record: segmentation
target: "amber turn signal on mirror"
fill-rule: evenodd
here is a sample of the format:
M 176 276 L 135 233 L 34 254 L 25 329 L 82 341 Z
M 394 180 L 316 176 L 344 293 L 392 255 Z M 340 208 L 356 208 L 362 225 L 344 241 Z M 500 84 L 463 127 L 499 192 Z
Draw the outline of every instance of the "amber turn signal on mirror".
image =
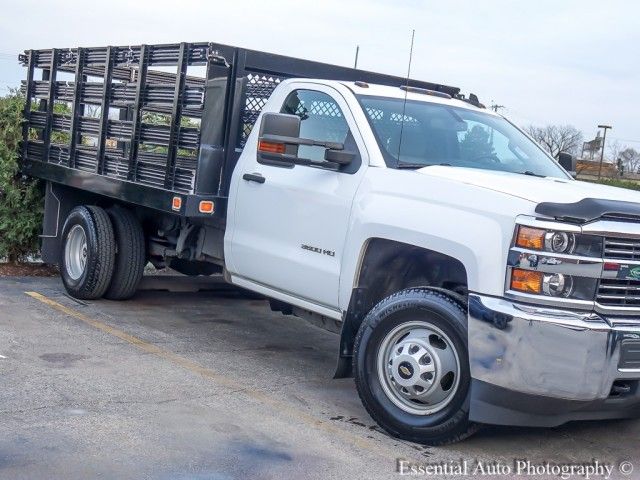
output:
M 258 146 L 258 151 L 268 153 L 284 154 L 286 150 L 285 144 L 281 143 L 277 143 L 260 140 Z

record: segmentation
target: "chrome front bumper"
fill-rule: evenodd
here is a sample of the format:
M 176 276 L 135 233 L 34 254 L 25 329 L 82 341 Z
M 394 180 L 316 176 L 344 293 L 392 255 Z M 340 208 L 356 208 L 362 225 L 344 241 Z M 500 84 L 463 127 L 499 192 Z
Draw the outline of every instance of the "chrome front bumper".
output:
M 563 310 L 557 308 L 533 306 L 499 298 L 469 294 L 469 357 L 472 381 L 472 395 L 470 416 L 473 420 L 488 423 L 549 426 L 576 419 L 625 417 L 640 414 L 640 394 L 638 387 L 640 376 L 640 361 L 636 363 L 640 347 L 640 320 L 606 318 L 591 312 Z M 629 391 L 621 395 L 610 395 L 615 382 L 631 387 Z

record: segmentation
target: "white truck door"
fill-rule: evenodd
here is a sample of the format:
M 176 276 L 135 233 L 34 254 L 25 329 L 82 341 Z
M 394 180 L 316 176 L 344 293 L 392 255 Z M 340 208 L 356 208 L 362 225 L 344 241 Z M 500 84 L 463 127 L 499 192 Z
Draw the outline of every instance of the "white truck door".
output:
M 301 119 L 301 138 L 345 143 L 345 151 L 357 152 L 357 157 L 351 164 L 336 171 L 299 165 L 289 168 L 258 163 L 255 141 L 251 143 L 252 152 L 243 152 L 244 161 L 239 162 L 234 173 L 235 205 L 229 205 L 233 216 L 230 245 L 231 257 L 227 267 L 232 274 L 277 291 L 335 310 L 337 309 L 341 260 L 347 232 L 353 199 L 368 162 L 365 147 L 347 103 L 338 91 L 328 86 L 301 82 L 289 84 L 281 112 L 298 115 Z M 300 146 L 298 157 L 320 160 L 324 159 L 324 148 Z

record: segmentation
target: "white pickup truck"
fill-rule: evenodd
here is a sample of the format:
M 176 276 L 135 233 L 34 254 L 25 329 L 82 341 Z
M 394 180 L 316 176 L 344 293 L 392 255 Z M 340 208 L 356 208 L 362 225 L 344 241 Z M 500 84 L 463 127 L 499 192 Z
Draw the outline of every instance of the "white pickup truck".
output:
M 148 67 L 164 63 L 169 46 L 27 51 L 22 60 L 29 69 L 23 171 L 47 181 L 43 247 L 44 259 L 61 265 L 63 283 L 71 295 L 84 299 L 132 297 L 147 261 L 191 274 L 223 273 L 229 282 L 269 297 L 273 310 L 302 317 L 341 334 L 337 378 L 352 375 L 365 408 L 381 427 L 399 438 L 435 445 L 463 439 L 484 423 L 552 427 L 572 420 L 640 417 L 640 193 L 577 181 L 529 137 L 505 118 L 482 107 L 474 96 L 465 99 L 457 89 L 306 62 L 257 52 L 208 44 L 178 44 L 178 73 L 166 99 L 156 98 L 166 74 Z M 98 91 L 93 102 L 128 110 L 118 119 L 85 117 L 81 105 L 90 103 L 89 86 Z M 180 72 L 199 61 L 207 65 L 207 77 L 201 84 Z M 167 126 L 145 122 L 145 109 L 169 115 Z M 56 81 L 56 71 L 74 71 L 76 85 Z M 53 102 L 71 103 L 71 115 L 53 114 Z M 52 142 L 51 130 L 70 133 L 68 145 Z M 200 87 L 202 109 L 192 108 L 186 99 Z M 294 78 L 303 72 L 337 80 Z M 37 140 L 29 139 L 29 127 L 43 130 Z M 43 81 L 34 80 L 34 69 L 44 69 Z M 91 85 L 90 74 L 103 78 L 103 84 Z M 199 129 L 179 119 L 198 118 Z M 77 140 L 94 134 L 96 145 Z M 31 109 L 32 99 L 40 99 L 40 111 Z M 165 146 L 165 150 L 146 150 L 145 145 Z

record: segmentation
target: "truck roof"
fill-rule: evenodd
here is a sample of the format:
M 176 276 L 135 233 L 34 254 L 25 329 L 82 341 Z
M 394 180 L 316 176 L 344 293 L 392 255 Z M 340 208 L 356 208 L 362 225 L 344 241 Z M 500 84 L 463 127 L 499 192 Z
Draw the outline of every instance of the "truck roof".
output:
M 441 104 L 454 106 L 467 109 L 493 113 L 491 110 L 484 109 L 481 104 L 473 102 L 466 98 L 455 97 L 447 98 L 444 96 L 427 94 L 416 91 L 405 91 L 401 85 L 395 86 L 357 82 L 339 81 L 338 83 L 344 85 L 354 92 L 356 95 L 384 97 L 402 99 L 407 98 L 407 100 Z

